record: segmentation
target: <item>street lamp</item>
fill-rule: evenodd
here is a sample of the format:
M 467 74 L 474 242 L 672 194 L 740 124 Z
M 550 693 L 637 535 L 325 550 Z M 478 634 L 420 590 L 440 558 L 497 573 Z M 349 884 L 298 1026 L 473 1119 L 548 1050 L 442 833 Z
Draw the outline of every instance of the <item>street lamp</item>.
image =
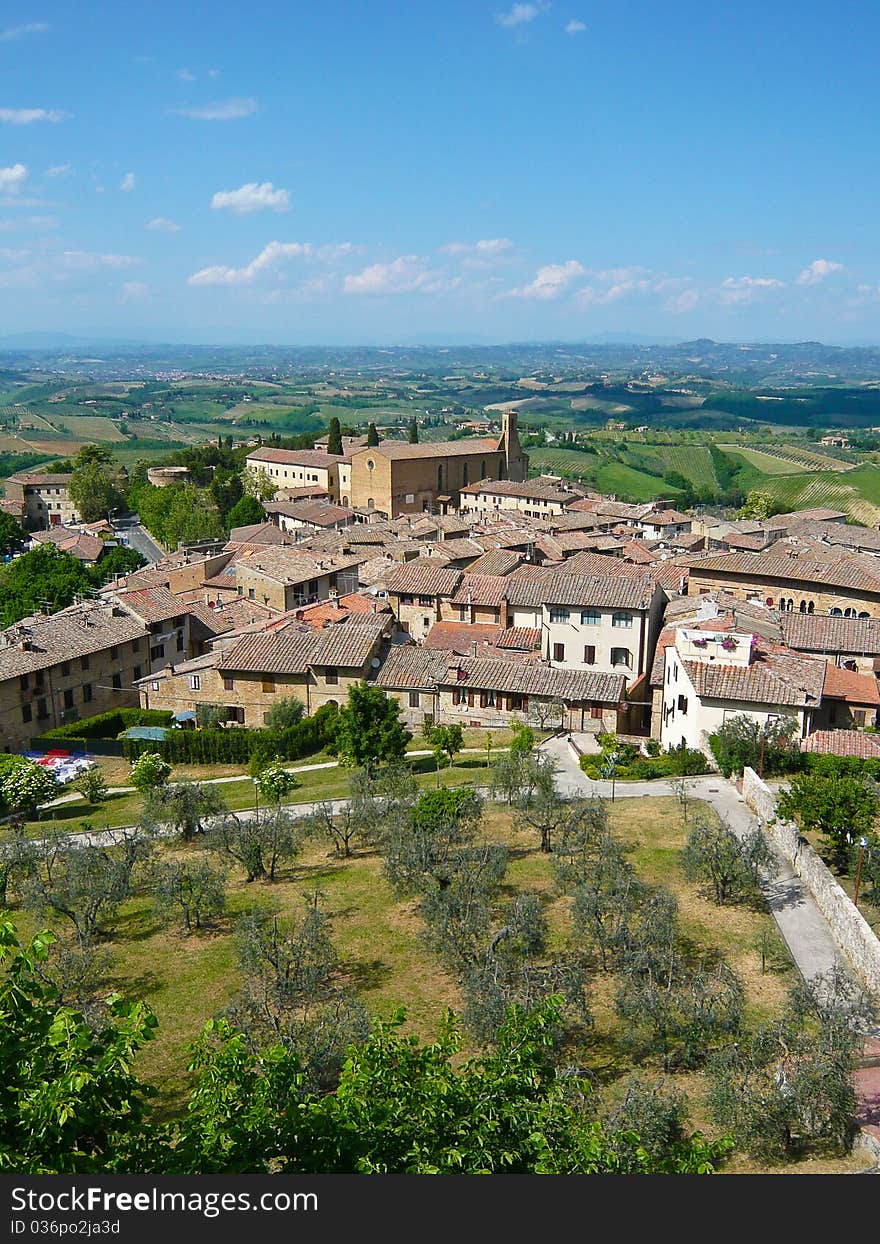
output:
M 858 900 L 864 851 L 868 844 L 866 839 L 863 835 L 859 841 L 859 851 L 856 874 L 854 892 L 854 906 L 858 907 Z
M 617 751 L 612 751 L 608 756 L 605 762 L 600 769 L 600 772 L 603 777 L 611 780 L 612 790 L 612 803 L 615 799 L 615 780 L 616 768 L 619 757 Z

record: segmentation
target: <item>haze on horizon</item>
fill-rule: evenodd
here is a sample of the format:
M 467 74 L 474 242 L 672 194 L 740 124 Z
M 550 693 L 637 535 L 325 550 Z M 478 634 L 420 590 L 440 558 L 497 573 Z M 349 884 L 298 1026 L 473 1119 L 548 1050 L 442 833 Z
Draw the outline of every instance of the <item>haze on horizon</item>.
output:
M 173 343 L 347 345 L 694 340 L 867 344 L 880 341 L 880 264 L 875 243 L 876 164 L 873 160 L 873 52 L 880 30 L 877 6 L 748 2 L 722 13 L 688 0 L 666 9 L 638 0 L 604 9 L 584 3 L 449 3 L 402 8 L 385 0 L 357 6 L 330 0 L 318 9 L 259 0 L 246 11 L 227 2 L 179 7 L 160 0 L 144 13 L 86 2 L 75 9 L 54 0 L 35 9 L 7 7 L 0 24 L 0 337 L 38 333 Z

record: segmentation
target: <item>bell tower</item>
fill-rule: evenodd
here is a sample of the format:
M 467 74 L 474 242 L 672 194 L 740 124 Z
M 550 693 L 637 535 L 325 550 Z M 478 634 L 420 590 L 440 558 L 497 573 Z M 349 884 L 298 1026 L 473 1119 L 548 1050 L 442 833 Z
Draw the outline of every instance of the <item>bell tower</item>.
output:
M 504 452 L 505 474 L 508 480 L 521 482 L 528 478 L 529 461 L 528 456 L 523 450 L 519 441 L 516 410 L 510 409 L 502 412 L 502 433 L 497 447 Z

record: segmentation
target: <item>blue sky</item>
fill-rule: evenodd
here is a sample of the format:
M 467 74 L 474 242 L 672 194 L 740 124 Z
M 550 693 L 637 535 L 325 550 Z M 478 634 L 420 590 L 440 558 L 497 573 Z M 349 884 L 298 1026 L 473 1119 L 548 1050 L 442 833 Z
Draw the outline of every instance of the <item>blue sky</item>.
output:
M 880 151 L 875 58 L 880 29 L 877 3 L 672 3 L 618 0 L 614 3 L 340 0 L 298 3 L 155 0 L 145 5 L 81 3 L 5 4 L 0 19 L 0 334 L 41 331 L 193 342 L 357 343 L 582 340 L 617 331 L 677 339 L 880 342 L 880 263 L 876 235 Z

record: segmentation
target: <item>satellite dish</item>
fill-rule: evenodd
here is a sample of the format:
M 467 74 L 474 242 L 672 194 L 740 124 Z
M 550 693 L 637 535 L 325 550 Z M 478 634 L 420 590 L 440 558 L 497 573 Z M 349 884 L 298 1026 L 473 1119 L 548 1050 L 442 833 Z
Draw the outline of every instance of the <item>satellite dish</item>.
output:
M 374 669 L 378 669 L 381 663 L 378 658 L 374 657 L 371 662 L 371 667 Z

